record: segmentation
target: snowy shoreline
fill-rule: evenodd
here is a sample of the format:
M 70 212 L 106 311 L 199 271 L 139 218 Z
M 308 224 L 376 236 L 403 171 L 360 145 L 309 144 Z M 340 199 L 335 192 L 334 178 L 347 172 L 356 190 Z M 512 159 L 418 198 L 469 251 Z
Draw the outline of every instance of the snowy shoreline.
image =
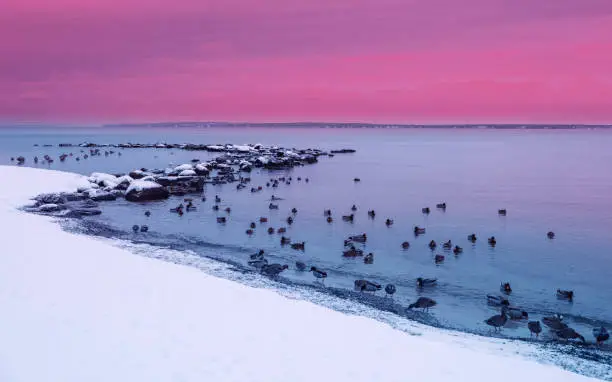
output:
M 52 218 L 25 213 L 16 209 L 28 203 L 29 198 L 44 192 L 72 191 L 87 180 L 80 175 L 44 170 L 0 166 L 0 176 L 12 185 L 0 191 L 0 211 L 3 248 L 0 258 L 0 306 L 4 307 L 0 320 L 0 381 L 146 381 L 191 380 L 230 381 L 306 381 L 315 378 L 325 381 L 405 381 L 414 378 L 433 381 L 484 380 L 509 381 L 554 378 L 566 381 L 591 379 L 524 357 L 537 351 L 534 346 L 505 340 L 489 339 L 431 328 L 414 323 L 413 335 L 393 329 L 389 325 L 364 317 L 347 315 L 306 301 L 288 299 L 271 290 L 253 288 L 206 274 L 197 269 L 137 256 L 108 242 L 66 232 Z

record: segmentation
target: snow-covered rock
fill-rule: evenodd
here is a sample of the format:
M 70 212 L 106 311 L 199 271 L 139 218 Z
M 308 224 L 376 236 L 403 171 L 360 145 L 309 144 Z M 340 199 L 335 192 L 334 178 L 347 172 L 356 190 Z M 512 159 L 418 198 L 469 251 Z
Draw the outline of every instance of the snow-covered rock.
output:
M 175 172 L 179 172 L 179 173 L 186 170 L 191 170 L 193 169 L 193 165 L 191 164 L 181 164 L 183 165 L 176 166 L 174 169 Z
M 195 171 L 190 169 L 186 169 L 188 170 L 184 170 L 179 173 L 179 176 L 183 177 L 190 176 L 195 176 L 197 175 Z
M 157 183 L 152 181 L 138 180 L 134 180 L 130 185 L 125 192 L 125 196 L 126 200 L 135 202 L 156 200 L 165 199 L 169 197 L 169 193 L 166 188 Z

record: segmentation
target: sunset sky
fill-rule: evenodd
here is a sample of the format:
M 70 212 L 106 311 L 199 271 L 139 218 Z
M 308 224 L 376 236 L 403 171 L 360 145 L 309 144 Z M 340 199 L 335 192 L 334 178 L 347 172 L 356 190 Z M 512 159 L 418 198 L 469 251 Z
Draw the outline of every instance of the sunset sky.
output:
M 131 122 L 177 120 L 282 121 L 356 121 L 390 123 L 425 123 L 538 122 L 597 123 L 612 122 L 612 0 L 72 0 L 2 0 L 0 7 L 0 120 L 56 122 Z

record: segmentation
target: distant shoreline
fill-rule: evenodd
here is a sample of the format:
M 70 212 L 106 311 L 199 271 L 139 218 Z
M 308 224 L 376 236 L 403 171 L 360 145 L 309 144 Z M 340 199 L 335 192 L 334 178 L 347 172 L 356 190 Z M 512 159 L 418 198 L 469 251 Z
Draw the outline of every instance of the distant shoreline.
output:
M 285 128 L 384 128 L 441 129 L 533 129 L 546 130 L 601 129 L 612 128 L 611 124 L 383 124 L 361 123 L 336 123 L 314 122 L 269 123 L 227 122 L 161 122 L 159 123 L 139 123 L 105 124 L 101 127 L 131 127 L 135 128 L 144 127 L 173 128 L 216 128 L 220 127 L 233 128 L 266 128 L 280 127 Z

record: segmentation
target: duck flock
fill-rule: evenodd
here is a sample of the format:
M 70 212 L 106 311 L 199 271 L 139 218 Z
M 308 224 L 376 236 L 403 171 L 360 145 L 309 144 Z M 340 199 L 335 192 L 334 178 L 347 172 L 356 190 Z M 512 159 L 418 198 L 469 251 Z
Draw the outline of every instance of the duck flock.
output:
M 204 183 L 220 184 L 237 182 L 237 190 L 245 189 L 252 178 L 241 175 L 257 167 L 272 169 L 286 168 L 316 163 L 319 156 L 355 152 L 348 149 L 338 150 L 328 153 L 318 150 L 293 150 L 257 145 L 141 145 L 137 144 L 106 146 L 87 143 L 79 145 L 82 149 L 77 157 L 71 153 L 60 155 L 60 162 L 72 157 L 78 160 L 82 157 L 121 154 L 110 148 L 175 148 L 189 150 L 201 150 L 224 153 L 208 163 L 195 160 L 190 163 L 163 170 L 138 169 L 126 174 L 112 174 L 94 173 L 89 178 L 92 187 L 80 189 L 73 193 L 38 195 L 35 205 L 27 208 L 31 212 L 71 217 L 80 217 L 100 214 L 95 203 L 123 197 L 129 201 L 144 202 L 189 194 L 202 193 Z M 499 313 L 484 320 L 492 331 L 501 331 L 508 321 L 524 322 L 532 335 L 538 338 L 545 325 L 556 338 L 567 341 L 577 339 L 586 343 L 585 337 L 570 327 L 559 314 L 544 318 L 540 321 L 530 321 L 528 312 L 512 305 L 508 298 L 512 293 L 512 287 L 509 282 L 501 282 L 499 295 L 486 295 L 486 303 L 499 309 Z M 368 240 L 368 233 L 360 233 L 343 238 L 343 249 L 339 256 L 350 258 L 362 258 L 364 265 L 374 264 L 375 254 L 365 252 L 365 245 Z M 291 266 L 287 264 L 271 263 L 263 249 L 249 256 L 247 265 L 263 275 L 276 279 Z M 297 208 L 291 208 L 285 221 L 286 225 L 277 228 L 269 227 L 264 231 L 269 235 L 280 235 L 279 246 L 287 246 L 296 251 L 305 251 L 307 243 L 286 237 L 287 227 L 293 224 L 298 214 Z M 375 293 L 382 290 L 392 299 L 398 290 L 394 284 L 382 285 L 372 280 L 358 279 L 353 282 L 355 290 L 366 293 Z M 249 188 L 251 193 L 257 193 L 266 188 L 278 188 L 280 184 L 289 185 L 293 182 L 310 182 L 309 178 L 282 176 L 270 178 L 264 185 Z M 330 273 L 315 264 L 308 265 L 301 261 L 296 261 L 293 265 L 298 272 L 310 272 L 316 281 L 323 286 Z M 431 240 L 428 245 L 431 251 L 441 248 L 456 255 L 462 254 L 463 249 L 458 243 L 448 240 L 441 243 Z M 196 201 L 193 197 L 185 197 L 182 202 L 168 212 L 181 215 L 197 210 Z M 216 218 L 217 224 L 230 224 L 231 207 L 221 208 L 221 196 L 215 195 L 212 210 L 226 213 Z M 419 309 L 426 313 L 437 305 L 436 301 L 427 297 L 420 297 L 405 309 Z M 601 344 L 609 339 L 609 331 L 603 327 L 595 327 L 591 332 L 597 344 Z M 268 223 L 267 217 L 256 217 L 245 229 L 245 235 L 254 235 L 257 227 Z M 436 288 L 438 279 L 418 277 L 415 288 Z M 339 221 L 352 224 L 359 208 L 352 204 L 349 214 L 339 214 Z M 557 289 L 555 294 L 558 299 L 572 302 L 575 296 L 572 290 Z M 325 222 L 333 225 L 337 215 L 330 209 L 325 209 L 322 214 Z M 272 195 L 268 205 L 268 210 L 279 210 L 281 198 Z M 149 231 L 148 225 L 136 225 L 132 227 L 133 233 L 145 233 Z M 426 233 L 426 228 L 415 226 L 412 233 L 417 237 Z M 475 233 L 467 234 L 467 241 L 473 244 L 480 240 Z M 445 254 L 435 254 L 434 262 L 441 265 L 445 260 Z M 486 239 L 489 246 L 494 247 L 498 244 L 496 237 L 492 236 Z M 366 211 L 369 219 L 377 219 L 377 213 L 374 209 Z M 410 249 L 410 241 L 405 241 L 397 245 L 403 250 Z M 384 223 L 388 228 L 395 223 L 391 217 L 384 217 Z M 441 202 L 436 205 L 436 209 L 446 211 L 447 203 Z M 54 160 L 46 154 L 41 162 L 52 164 Z M 421 212 L 426 215 L 431 213 L 431 207 L 422 207 Z M 555 237 L 555 232 L 546 232 L 546 237 L 552 241 Z M 496 212 L 501 216 L 507 216 L 507 209 L 500 209 Z M 25 163 L 25 158 L 20 156 L 16 160 L 20 166 Z M 39 157 L 34 157 L 34 163 L 39 163 Z M 361 178 L 354 178 L 353 182 L 361 182 Z M 150 217 L 151 211 L 146 211 L 145 216 Z M 201 201 L 206 202 L 206 196 L 201 196 Z M 64 143 L 63 147 L 74 147 Z M 101 146 L 109 148 L 101 151 Z

